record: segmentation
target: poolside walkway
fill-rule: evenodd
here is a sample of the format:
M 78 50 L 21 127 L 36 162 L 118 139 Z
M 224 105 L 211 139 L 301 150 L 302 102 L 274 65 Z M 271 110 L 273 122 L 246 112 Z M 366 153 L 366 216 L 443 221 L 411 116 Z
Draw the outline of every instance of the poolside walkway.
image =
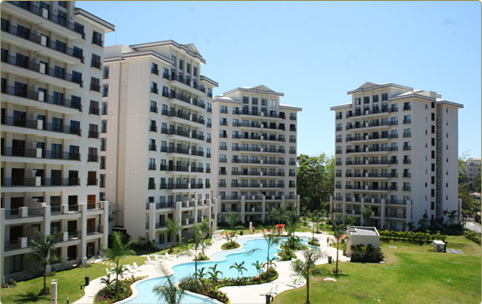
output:
M 221 291 L 226 293 L 232 303 L 265 303 L 265 293 L 272 293 L 276 294 L 286 290 L 296 288 L 291 285 L 293 272 L 290 267 L 290 261 L 277 261 L 276 263 L 279 274 L 279 278 L 272 282 L 258 285 L 225 287 L 221 288 Z M 97 292 L 105 286 L 101 282 L 101 277 L 91 281 L 89 286 L 85 287 L 85 295 L 79 300 L 73 304 L 92 304 L 94 301 L 94 297 Z M 152 278 L 163 276 L 159 262 L 148 263 L 146 257 L 146 264 L 139 265 L 141 270 L 134 273 L 134 277 L 145 276 Z M 163 264 L 170 272 L 173 266 L 184 263 L 192 262 L 192 257 L 186 256 L 177 257 L 173 256 L 169 259 L 163 258 Z M 326 256 L 336 257 L 336 249 L 328 246 L 326 239 L 331 236 L 327 234 L 315 234 L 315 237 L 320 240 L 322 250 Z M 213 245 L 206 248 L 205 253 L 209 256 L 214 253 L 221 251 L 221 245 L 226 241 L 213 241 Z M 255 237 L 262 237 L 261 233 L 239 236 L 239 239 Z M 311 233 L 307 232 L 300 232 L 295 234 L 301 237 L 311 237 Z M 344 262 L 348 259 L 343 256 L 343 252 L 340 249 L 339 256 L 340 261 Z M 326 257 L 317 261 L 317 264 L 327 263 L 328 259 Z M 302 252 L 297 252 L 298 259 L 302 257 Z M 110 268 L 107 264 L 105 268 Z

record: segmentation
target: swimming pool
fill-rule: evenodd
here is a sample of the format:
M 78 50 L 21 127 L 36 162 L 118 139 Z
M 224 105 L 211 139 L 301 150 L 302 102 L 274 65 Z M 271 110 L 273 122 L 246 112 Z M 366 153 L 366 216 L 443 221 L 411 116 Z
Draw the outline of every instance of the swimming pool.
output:
M 207 274 L 209 268 L 217 264 L 217 269 L 222 272 L 222 277 L 226 277 L 233 278 L 238 276 L 238 272 L 234 269 L 229 269 L 233 264 L 245 262 L 243 266 L 248 270 L 243 272 L 242 276 L 257 276 L 257 270 L 252 264 L 258 260 L 261 264 L 267 261 L 267 245 L 264 238 L 243 238 L 236 241 L 242 245 L 240 248 L 218 252 L 211 255 L 211 260 L 207 261 L 198 262 L 198 270 L 204 267 Z M 158 303 L 158 296 L 152 291 L 153 287 L 165 281 L 165 277 L 155 278 L 139 282 L 135 287 L 138 292 L 137 297 L 125 303 Z M 176 283 L 185 277 L 192 275 L 195 269 L 194 262 L 176 265 L 172 269 L 174 273 L 173 278 Z M 186 293 L 182 301 L 184 303 L 215 303 Z M 279 244 L 271 247 L 270 252 L 270 259 L 273 258 L 278 251 Z M 260 249 L 249 255 L 245 254 L 253 249 Z M 309 238 L 301 238 L 305 246 Z M 286 241 L 286 238 L 281 238 L 281 241 Z

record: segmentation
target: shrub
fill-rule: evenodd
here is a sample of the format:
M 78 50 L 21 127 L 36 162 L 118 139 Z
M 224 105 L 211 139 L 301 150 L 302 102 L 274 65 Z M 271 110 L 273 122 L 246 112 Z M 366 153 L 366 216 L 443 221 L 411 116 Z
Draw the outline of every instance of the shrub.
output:
M 475 242 L 480 245 L 481 243 L 481 234 L 479 233 L 477 233 L 469 229 L 465 229 L 464 234 L 465 237 Z
M 279 256 L 281 261 L 288 261 L 294 258 L 296 258 L 296 253 L 295 255 L 294 251 L 289 248 L 286 248 L 284 249 L 278 253 L 278 257 Z
M 384 257 L 381 248 L 375 248 L 371 245 L 364 246 L 360 244 L 358 245 L 352 245 L 351 248 L 352 253 L 351 254 L 351 262 L 377 262 L 382 261 Z
M 234 249 L 240 247 L 240 244 L 236 242 L 226 242 L 228 243 L 224 243 L 221 247 L 221 249 L 225 250 Z
M 320 245 L 319 241 L 315 238 L 313 238 L 309 240 L 308 243 L 309 245 L 316 246 L 320 246 Z
M 115 302 L 120 301 L 129 297 L 132 295 L 131 285 L 135 282 L 145 278 L 148 276 L 137 277 L 133 277 L 120 281 L 117 285 L 117 289 L 115 288 L 115 284 L 110 284 L 105 287 L 98 292 L 94 298 L 94 304 L 110 304 Z

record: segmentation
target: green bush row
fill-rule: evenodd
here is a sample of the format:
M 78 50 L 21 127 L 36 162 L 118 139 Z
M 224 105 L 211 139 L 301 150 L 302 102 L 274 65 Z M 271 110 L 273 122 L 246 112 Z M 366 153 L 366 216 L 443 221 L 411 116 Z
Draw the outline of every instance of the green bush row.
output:
M 404 231 L 400 231 L 380 230 L 379 232 L 381 241 L 386 241 L 393 240 L 400 241 L 404 241 L 422 243 L 429 243 L 435 240 L 441 240 L 445 242 L 447 236 L 438 232 L 434 234 L 429 232 L 422 232 Z
M 465 229 L 464 232 L 464 236 L 469 239 L 475 242 L 480 245 L 481 243 L 481 234 L 473 231 L 469 229 Z

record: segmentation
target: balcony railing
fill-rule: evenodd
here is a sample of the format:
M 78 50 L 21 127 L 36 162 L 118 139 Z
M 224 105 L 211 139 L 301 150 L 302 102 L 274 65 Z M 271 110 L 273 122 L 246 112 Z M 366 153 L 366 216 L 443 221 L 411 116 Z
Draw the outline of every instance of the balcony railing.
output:
M 2 186 L 7 187 L 14 187 L 21 186 L 25 187 L 56 186 L 80 186 L 80 179 L 76 178 L 63 178 L 65 179 L 59 178 L 47 178 L 35 177 L 33 178 L 2 178 Z
M 83 26 L 82 28 L 74 23 L 68 21 L 64 18 L 62 18 L 53 14 L 45 8 L 41 8 L 37 6 L 33 5 L 31 1 L 11 1 L 11 3 L 28 11 L 34 14 L 49 20 L 61 26 L 76 32 L 84 36 Z
M 57 124 L 45 123 L 41 120 L 34 120 L 14 119 L 14 117 L 6 117 L 2 120 L 2 124 L 11 126 L 22 127 L 32 129 L 37 129 L 47 131 L 57 132 L 61 133 L 72 134 L 80 136 L 81 132 L 80 128 L 75 128 L 68 126 L 64 126 Z
M 30 32 L 26 33 L 21 31 L 19 28 L 9 24 L 8 28 L 2 27 L 2 31 L 4 31 L 16 36 L 23 38 L 37 44 L 42 45 L 51 49 L 79 59 L 83 62 L 84 58 L 81 52 L 78 52 L 71 48 L 65 46 L 60 45 L 56 42 L 47 37 L 34 34 Z
M 81 110 L 81 104 L 78 102 L 74 102 L 70 100 L 62 98 L 51 96 L 45 96 L 44 92 L 25 90 L 19 90 L 10 86 L 2 87 L 1 93 L 14 96 L 23 97 L 32 100 L 51 104 Z
M 71 74 L 69 74 L 64 71 L 48 68 L 47 65 L 35 63 L 26 59 L 26 60 L 12 56 L 1 57 L 3 62 L 35 72 L 46 75 L 78 84 L 82 87 L 82 79 L 75 77 Z
M 80 161 L 80 154 L 78 153 L 61 152 L 55 151 L 44 150 L 40 148 L 34 149 L 21 149 L 9 147 L 4 147 L 1 152 L 2 157 L 3 156 L 25 157 L 36 158 L 51 159 L 66 160 L 75 160 Z

